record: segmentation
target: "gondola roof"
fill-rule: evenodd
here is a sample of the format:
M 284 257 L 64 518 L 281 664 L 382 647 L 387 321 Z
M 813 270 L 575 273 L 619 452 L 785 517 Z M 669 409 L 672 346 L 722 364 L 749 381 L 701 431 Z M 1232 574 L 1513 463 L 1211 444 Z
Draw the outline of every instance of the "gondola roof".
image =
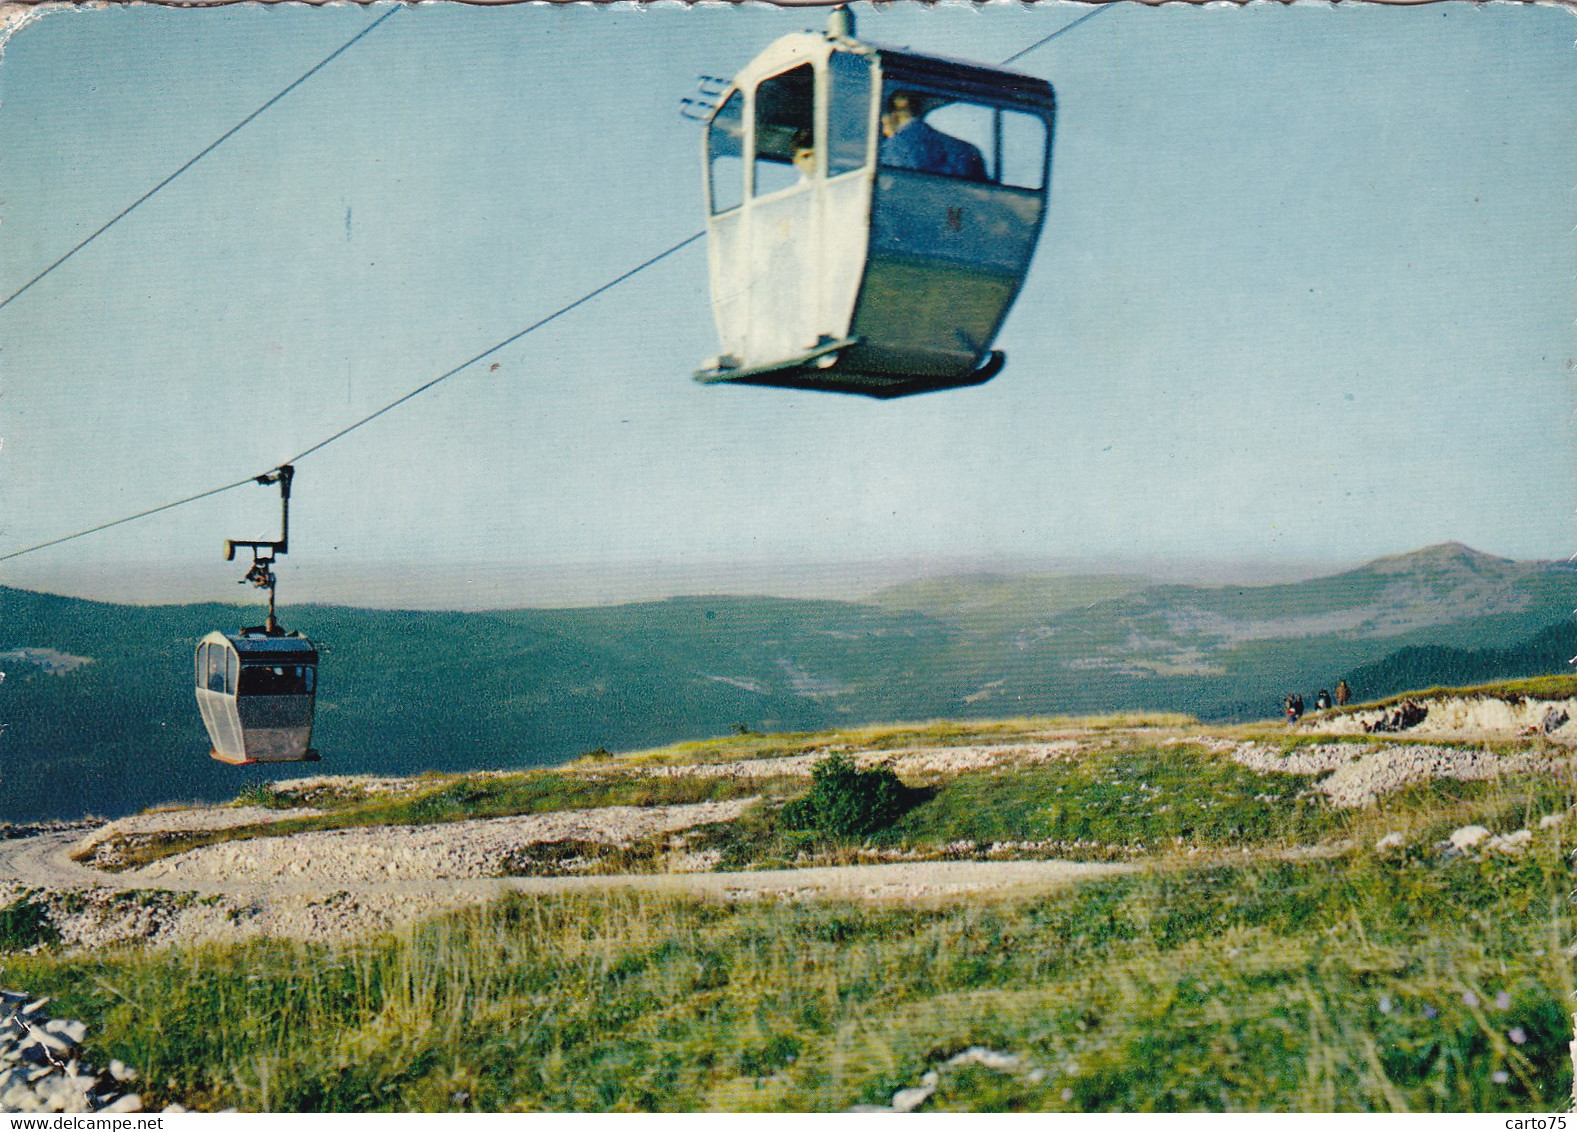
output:
M 308 638 L 292 635 L 271 636 L 264 634 L 238 634 L 214 633 L 204 640 L 212 641 L 217 637 L 226 641 L 246 660 L 263 661 L 276 659 L 291 664 L 314 663 L 318 660 L 316 648 Z
M 1013 70 L 943 56 L 920 54 L 904 49 L 868 44 L 881 61 L 884 71 L 891 77 L 914 82 L 932 84 L 965 93 L 981 95 L 996 100 L 1007 99 L 1039 106 L 1053 99 L 1053 87 L 1045 79 Z
M 1042 107 L 1054 101 L 1053 87 L 1046 79 L 1012 69 L 861 40 L 808 31 L 782 36 L 742 69 L 730 85 L 738 87 L 766 77 L 798 59 L 824 54 L 831 48 L 877 58 L 888 77 L 939 87 L 996 101 L 1020 102 L 1029 107 Z

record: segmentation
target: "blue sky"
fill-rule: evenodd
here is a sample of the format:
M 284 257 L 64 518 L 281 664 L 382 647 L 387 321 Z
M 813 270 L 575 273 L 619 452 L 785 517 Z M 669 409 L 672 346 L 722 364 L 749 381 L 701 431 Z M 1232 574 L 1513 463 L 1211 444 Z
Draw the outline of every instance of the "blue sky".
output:
M 638 580 L 624 589 L 782 588 L 796 571 L 833 579 L 849 563 L 1237 563 L 1351 562 L 1454 538 L 1508 557 L 1566 557 L 1574 548 L 1573 400 L 1577 63 L 1572 15 L 1552 7 L 1443 5 L 1114 8 L 1022 61 L 1059 90 L 1050 216 L 1029 280 L 999 341 L 1011 360 L 989 386 L 891 403 L 795 392 L 694 386 L 688 373 L 716 348 L 699 245 L 505 351 L 300 465 L 287 596 L 353 598 L 359 576 L 365 601 L 435 604 L 469 569 L 505 604 L 562 599 L 601 574 Z M 700 131 L 676 112 L 698 73 L 729 74 L 778 35 L 823 23 L 822 11 L 431 6 L 403 11 L 0 314 L 0 553 L 261 471 L 701 227 Z M 48 13 L 13 36 L 0 66 L 0 290 L 7 294 L 383 11 L 233 6 L 204 12 L 138 8 Z M 0 582 L 122 597 L 236 595 L 218 542 L 272 530 L 274 498 L 250 487 L 0 566 Z M 1053 3 L 1032 8 L 857 10 L 863 37 L 987 61 L 1001 59 L 1089 9 Z

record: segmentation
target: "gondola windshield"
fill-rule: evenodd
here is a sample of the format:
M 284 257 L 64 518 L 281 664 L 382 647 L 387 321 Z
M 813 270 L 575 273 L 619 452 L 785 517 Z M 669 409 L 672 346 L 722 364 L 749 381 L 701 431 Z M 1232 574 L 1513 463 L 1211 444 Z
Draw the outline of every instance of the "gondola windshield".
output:
M 721 106 L 712 120 L 708 130 L 708 161 L 711 208 L 714 213 L 726 212 L 739 207 L 743 200 L 744 110 L 745 97 L 742 91 L 734 91 Z

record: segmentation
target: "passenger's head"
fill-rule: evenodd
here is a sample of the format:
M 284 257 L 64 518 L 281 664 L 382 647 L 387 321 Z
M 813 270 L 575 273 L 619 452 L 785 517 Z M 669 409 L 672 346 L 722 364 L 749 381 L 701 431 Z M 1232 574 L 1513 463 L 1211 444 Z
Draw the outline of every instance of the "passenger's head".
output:
M 909 91 L 899 90 L 889 95 L 881 120 L 882 134 L 887 137 L 891 137 L 915 119 L 923 114 L 925 109 L 922 97 Z
M 792 162 L 801 175 L 808 178 L 815 175 L 816 162 L 812 131 L 808 128 L 797 131 L 792 143 Z

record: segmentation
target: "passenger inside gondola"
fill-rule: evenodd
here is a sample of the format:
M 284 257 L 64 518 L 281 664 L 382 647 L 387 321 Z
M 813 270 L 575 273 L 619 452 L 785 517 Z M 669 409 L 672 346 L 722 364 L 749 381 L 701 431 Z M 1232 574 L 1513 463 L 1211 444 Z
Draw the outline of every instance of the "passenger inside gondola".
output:
M 762 196 L 809 181 L 814 173 L 814 67 L 806 64 L 759 83 L 756 93 L 756 128 L 754 196 Z M 809 166 L 803 163 L 808 155 Z
M 971 143 L 936 129 L 922 119 L 927 108 L 923 96 L 906 90 L 898 90 L 889 95 L 881 120 L 883 138 L 880 148 L 880 163 L 891 168 L 906 169 L 979 181 L 988 180 L 985 162 L 979 149 Z
M 799 174 L 800 184 L 814 179 L 816 167 L 816 156 L 813 141 L 813 134 L 811 128 L 803 128 L 794 136 L 792 161 Z

